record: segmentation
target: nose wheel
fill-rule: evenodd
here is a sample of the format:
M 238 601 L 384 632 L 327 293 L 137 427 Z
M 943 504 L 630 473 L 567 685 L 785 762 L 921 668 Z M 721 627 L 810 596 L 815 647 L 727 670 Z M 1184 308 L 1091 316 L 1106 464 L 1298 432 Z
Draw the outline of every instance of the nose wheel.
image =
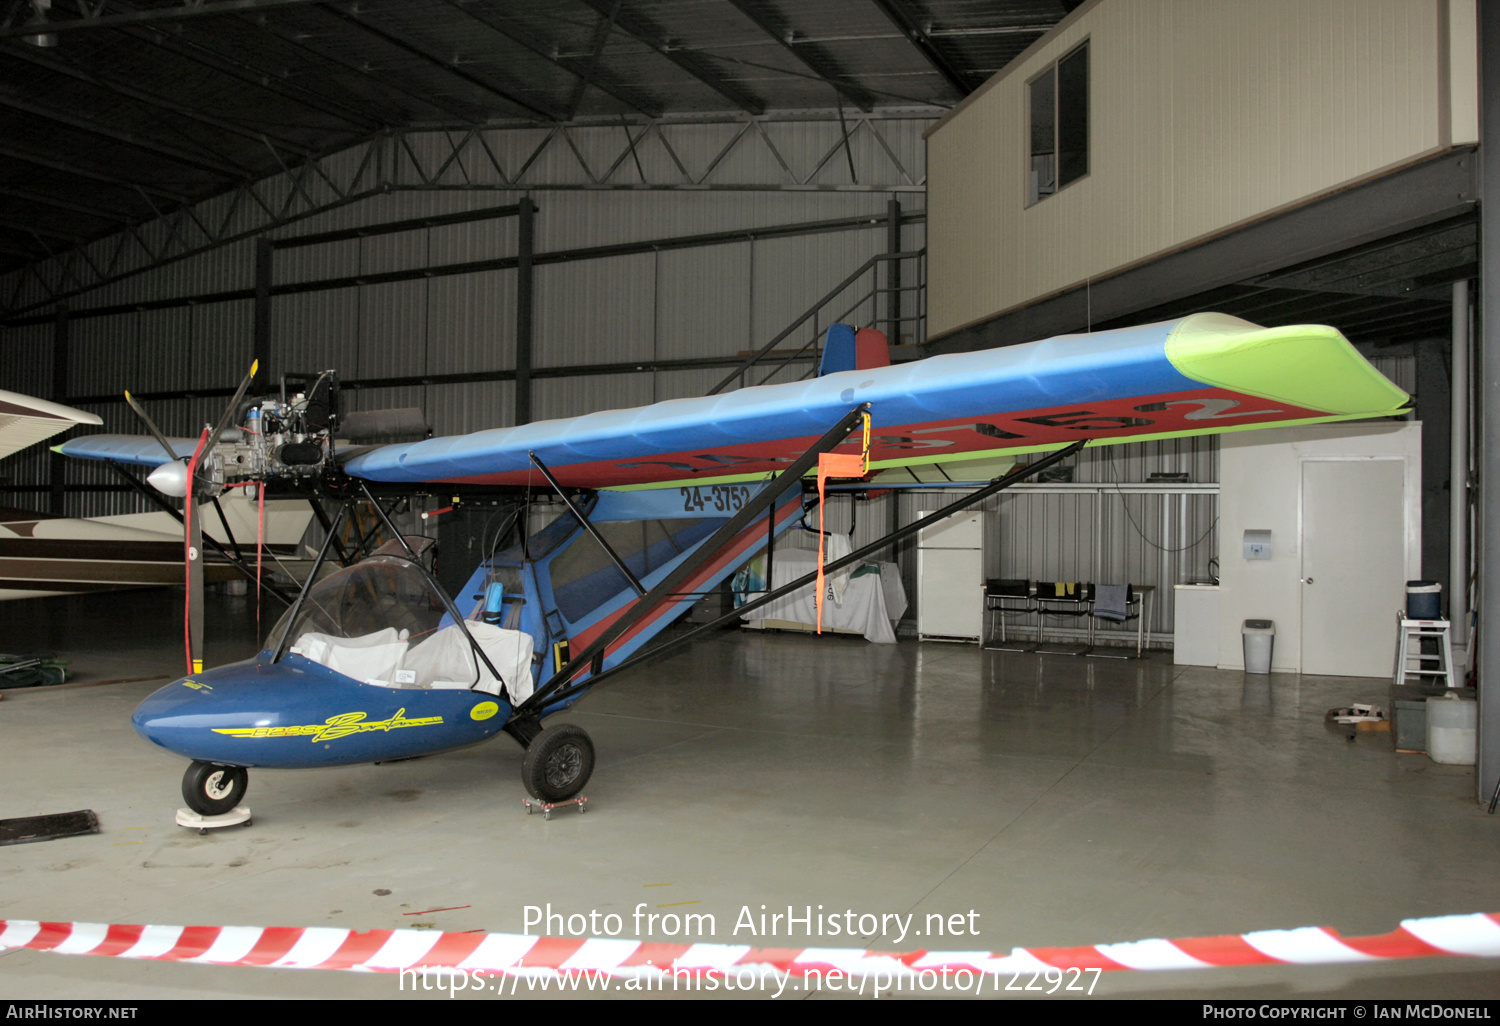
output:
M 540 731 L 527 748 L 522 766 L 522 778 L 527 791 L 535 798 L 545 803 L 558 803 L 572 798 L 582 790 L 592 773 L 595 759 L 594 747 L 586 731 L 575 724 L 559 724 Z
M 229 812 L 239 805 L 246 792 L 248 784 L 248 772 L 245 768 L 222 766 L 196 761 L 191 763 L 184 775 L 182 783 L 182 795 L 188 807 L 201 816 L 218 816 Z

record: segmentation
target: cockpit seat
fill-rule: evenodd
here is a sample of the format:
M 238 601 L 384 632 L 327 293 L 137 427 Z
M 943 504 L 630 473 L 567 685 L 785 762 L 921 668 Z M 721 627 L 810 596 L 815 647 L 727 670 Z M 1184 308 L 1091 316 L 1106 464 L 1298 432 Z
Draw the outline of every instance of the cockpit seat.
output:
M 478 681 L 476 685 L 476 661 L 468 641 L 458 626 L 451 624 L 410 648 L 403 659 L 400 670 L 414 673 L 413 683 L 404 685 L 431 689 L 471 688 L 495 695 L 501 694 L 501 685 L 482 663 L 477 667 Z M 530 695 L 534 685 L 531 667 L 534 642 L 530 634 L 468 619 L 464 624 L 504 679 L 505 691 L 514 705 Z
M 387 628 L 380 631 L 356 637 L 346 637 L 316 632 L 305 632 L 289 650 L 356 680 L 388 685 L 408 650 L 407 632 Z

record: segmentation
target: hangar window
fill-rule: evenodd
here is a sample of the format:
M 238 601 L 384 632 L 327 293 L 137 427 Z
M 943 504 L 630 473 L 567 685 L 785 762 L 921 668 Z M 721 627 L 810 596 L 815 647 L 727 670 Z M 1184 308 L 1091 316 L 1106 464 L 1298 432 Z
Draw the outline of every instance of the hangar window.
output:
M 1029 174 L 1027 204 L 1034 204 L 1087 174 L 1089 170 L 1089 49 L 1086 41 L 1065 55 L 1035 78 L 1028 84 Z

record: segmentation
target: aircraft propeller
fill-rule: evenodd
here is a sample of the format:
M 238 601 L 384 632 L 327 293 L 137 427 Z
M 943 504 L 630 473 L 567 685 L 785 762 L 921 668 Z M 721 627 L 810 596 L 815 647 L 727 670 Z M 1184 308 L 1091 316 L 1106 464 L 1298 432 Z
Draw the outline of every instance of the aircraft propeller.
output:
M 188 673 L 197 673 L 203 670 L 203 533 L 199 512 L 203 503 L 213 500 L 223 489 L 222 482 L 209 474 L 210 463 L 205 458 L 210 448 L 219 443 L 235 416 L 258 369 L 258 361 L 254 361 L 216 425 L 206 425 L 193 453 L 185 459 L 177 453 L 140 403 L 126 390 L 126 401 L 171 459 L 157 468 L 147 478 L 148 483 L 165 494 L 184 499 L 185 547 L 185 566 L 184 633 Z

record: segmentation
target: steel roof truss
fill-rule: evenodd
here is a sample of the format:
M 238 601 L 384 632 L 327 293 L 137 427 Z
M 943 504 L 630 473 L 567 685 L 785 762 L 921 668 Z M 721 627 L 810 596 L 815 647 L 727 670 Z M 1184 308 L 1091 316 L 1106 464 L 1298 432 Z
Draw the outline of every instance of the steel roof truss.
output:
M 792 31 L 789 25 L 776 23 L 768 19 L 745 0 L 729 0 L 730 4 L 767 36 L 841 96 L 868 114 L 873 109 L 874 100 L 870 93 L 844 80 L 848 78 L 827 55 L 811 56 L 807 51 L 809 44 L 797 44 L 792 41 Z
M 710 62 L 696 56 L 690 51 L 674 47 L 662 38 L 662 33 L 648 20 L 616 4 L 611 0 L 581 0 L 601 15 L 608 13 L 618 6 L 613 29 L 646 45 L 655 53 L 671 62 L 697 80 L 743 110 L 755 115 L 763 114 L 766 106 L 763 102 L 722 77 Z

